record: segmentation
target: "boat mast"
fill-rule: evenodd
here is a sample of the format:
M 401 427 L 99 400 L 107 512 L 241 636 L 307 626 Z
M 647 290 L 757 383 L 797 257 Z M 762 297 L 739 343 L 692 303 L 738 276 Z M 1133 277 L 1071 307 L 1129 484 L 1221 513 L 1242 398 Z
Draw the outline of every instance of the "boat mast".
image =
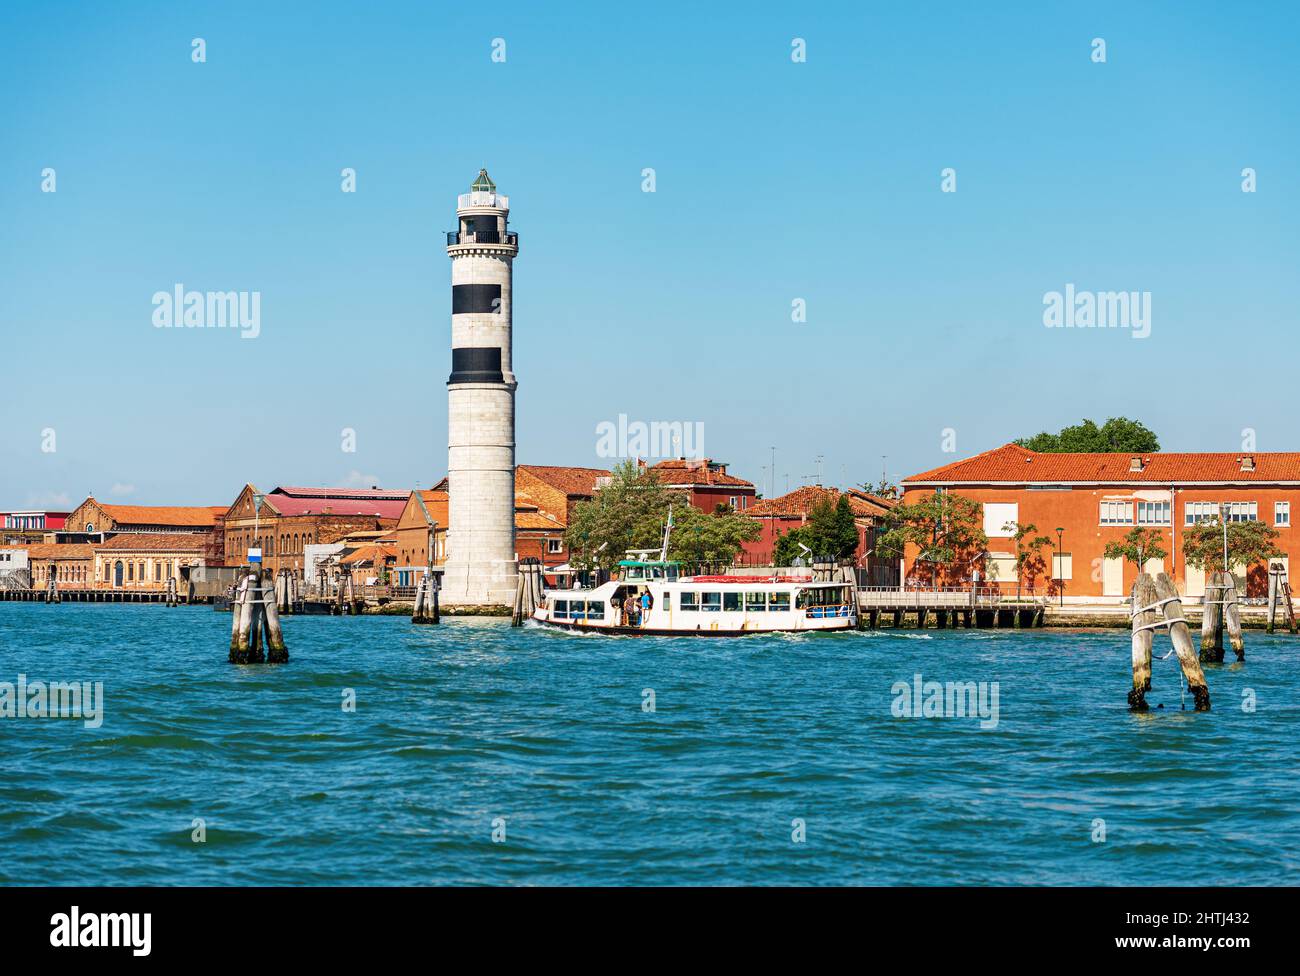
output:
M 670 536 L 673 524 L 672 505 L 670 504 L 667 521 L 664 529 L 660 560 L 662 562 L 666 562 Z

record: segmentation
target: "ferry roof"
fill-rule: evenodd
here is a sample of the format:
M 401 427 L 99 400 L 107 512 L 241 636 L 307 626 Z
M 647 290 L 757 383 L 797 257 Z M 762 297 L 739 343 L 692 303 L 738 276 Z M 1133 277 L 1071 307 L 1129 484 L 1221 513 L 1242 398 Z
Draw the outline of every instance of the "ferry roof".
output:
M 668 560 L 622 560 L 617 564 L 621 567 L 669 566 L 680 566 L 680 562 Z

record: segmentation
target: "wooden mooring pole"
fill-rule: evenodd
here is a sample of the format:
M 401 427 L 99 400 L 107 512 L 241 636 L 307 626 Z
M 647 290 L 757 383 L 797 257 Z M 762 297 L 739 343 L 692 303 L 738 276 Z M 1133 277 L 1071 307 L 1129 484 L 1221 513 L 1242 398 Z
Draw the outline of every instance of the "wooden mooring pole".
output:
M 1202 609 L 1200 652 L 1200 660 L 1207 662 L 1220 662 L 1223 658 L 1223 621 L 1226 589 L 1220 572 L 1214 572 L 1206 585 Z
M 289 659 L 280 624 L 275 583 L 270 571 L 249 569 L 239 581 L 232 603 L 232 633 L 229 660 L 233 664 L 284 663 Z
M 1228 634 L 1230 645 L 1236 655 L 1238 661 L 1244 660 L 1244 646 L 1237 586 L 1233 574 L 1225 571 L 1223 578 L 1225 586 L 1224 595 L 1223 617 Z M 1222 649 L 1218 654 L 1222 661 Z
M 1210 710 L 1208 689 L 1181 606 L 1181 600 L 1168 574 L 1162 572 L 1156 576 L 1153 584 L 1149 573 L 1140 574 L 1134 588 L 1132 609 L 1133 651 L 1133 685 L 1128 697 L 1130 709 L 1140 711 L 1146 710 L 1145 693 L 1150 688 L 1151 646 L 1154 639 L 1143 636 L 1162 628 L 1167 629 L 1189 689 L 1193 693 L 1196 711 Z M 1156 611 L 1162 612 L 1163 620 L 1156 619 Z

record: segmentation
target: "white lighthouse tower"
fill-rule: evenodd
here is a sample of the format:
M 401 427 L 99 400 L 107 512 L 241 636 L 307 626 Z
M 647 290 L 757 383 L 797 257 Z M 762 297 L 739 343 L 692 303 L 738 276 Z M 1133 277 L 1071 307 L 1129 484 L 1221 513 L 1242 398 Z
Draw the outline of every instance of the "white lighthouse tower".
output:
M 512 370 L 512 262 L 518 251 L 518 235 L 507 230 L 509 200 L 499 193 L 484 168 L 467 193 L 458 196 L 458 230 L 449 233 L 447 250 L 452 262 L 452 371 L 448 381 L 449 452 L 448 457 L 449 521 L 446 564 L 442 583 L 445 603 L 456 605 L 513 605 L 517 575 L 514 514 L 515 482 L 515 376 Z

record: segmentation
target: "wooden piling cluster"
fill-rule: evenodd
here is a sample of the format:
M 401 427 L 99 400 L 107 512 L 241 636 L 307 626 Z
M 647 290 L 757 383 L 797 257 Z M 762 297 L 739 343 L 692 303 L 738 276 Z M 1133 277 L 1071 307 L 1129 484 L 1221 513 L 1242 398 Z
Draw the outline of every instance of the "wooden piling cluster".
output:
M 417 585 L 412 617 L 412 624 L 426 624 L 435 625 L 440 622 L 439 593 L 440 587 L 438 577 L 432 570 L 432 566 L 428 566 L 424 575 Z
M 268 570 L 249 570 L 238 583 L 232 606 L 232 631 L 229 660 L 234 664 L 267 663 L 286 663 L 289 657 L 282 635 L 276 596 L 276 587 Z
M 1285 579 L 1286 572 L 1280 564 L 1271 564 L 1269 569 L 1268 602 L 1266 631 L 1271 634 L 1275 631 L 1277 613 L 1280 608 L 1284 608 L 1289 634 L 1297 634 L 1297 626 L 1289 580 Z
M 1207 584 L 1202 609 L 1200 655 L 1201 661 L 1212 663 L 1222 662 L 1224 657 L 1223 635 L 1226 628 L 1230 645 L 1236 654 L 1238 660 L 1244 660 L 1244 643 L 1241 627 L 1241 618 L 1237 586 L 1234 576 L 1227 572 L 1215 572 Z
M 1149 709 L 1144 696 L 1151 686 L 1151 665 L 1155 631 L 1166 628 L 1195 703 L 1195 711 L 1210 710 L 1210 700 L 1205 678 L 1195 651 L 1190 631 L 1184 618 L 1180 598 L 1168 574 L 1162 572 L 1153 579 L 1148 573 L 1139 574 L 1132 593 L 1132 658 L 1133 684 L 1127 698 L 1130 710 L 1143 711 Z
M 528 557 L 520 562 L 515 599 L 512 614 L 512 626 L 522 626 L 524 622 L 530 618 L 543 599 L 543 579 L 541 562 L 535 557 Z

